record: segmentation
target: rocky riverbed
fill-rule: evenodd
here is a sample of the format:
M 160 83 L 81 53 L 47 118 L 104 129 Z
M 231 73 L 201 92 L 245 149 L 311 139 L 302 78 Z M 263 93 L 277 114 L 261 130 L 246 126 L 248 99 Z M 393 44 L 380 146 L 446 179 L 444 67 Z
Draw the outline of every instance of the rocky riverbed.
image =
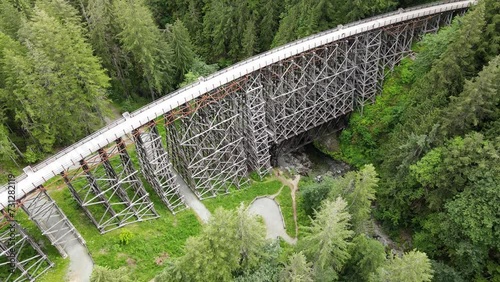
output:
M 290 175 L 299 174 L 303 176 L 315 177 L 319 175 L 323 175 L 328 174 L 334 177 L 340 176 L 351 170 L 350 166 L 343 162 L 332 159 L 318 150 L 311 144 L 309 144 L 296 151 L 282 155 L 278 159 L 278 164 L 282 171 L 288 172 Z

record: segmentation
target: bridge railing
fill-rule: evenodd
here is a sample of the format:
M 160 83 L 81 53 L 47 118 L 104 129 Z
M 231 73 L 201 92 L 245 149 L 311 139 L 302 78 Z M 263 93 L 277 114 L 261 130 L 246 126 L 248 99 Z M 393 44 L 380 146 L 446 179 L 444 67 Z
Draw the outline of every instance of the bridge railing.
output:
M 305 42 L 340 30 L 358 25 L 375 20 L 406 12 L 451 3 L 460 2 L 464 0 L 450 0 L 421 5 L 405 9 L 401 9 L 369 18 L 349 23 L 345 25 L 340 25 L 335 28 L 312 35 L 292 42 L 262 53 L 240 62 L 216 72 L 203 79 L 207 80 L 211 79 L 257 60 L 288 48 Z M 65 155 L 80 146 L 102 134 L 114 127 L 126 121 L 123 116 L 77 142 L 63 149 L 57 153 L 51 156 L 39 163 L 31 167 L 32 171 L 37 171 L 48 164 Z M 198 81 L 177 90 L 131 113 L 130 116 L 135 116 L 152 108 L 175 96 L 180 95 L 193 88 L 200 85 L 201 81 Z M 379 27 L 375 27 L 352 31 L 345 35 L 347 37 L 358 33 L 367 31 Z M 17 183 L 27 177 L 27 173 L 23 173 L 16 178 Z M 0 187 L 0 193 L 7 189 L 7 184 Z M 432 12 L 420 13 L 415 17 L 421 17 Z M 461 8 L 466 8 L 471 5 L 465 2 Z M 437 11 L 432 11 L 433 15 Z

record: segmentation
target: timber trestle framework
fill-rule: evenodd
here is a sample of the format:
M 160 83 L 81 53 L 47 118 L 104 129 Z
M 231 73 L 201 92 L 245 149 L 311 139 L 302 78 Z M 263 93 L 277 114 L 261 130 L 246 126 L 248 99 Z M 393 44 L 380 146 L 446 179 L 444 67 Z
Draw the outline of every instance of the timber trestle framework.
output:
M 449 24 L 455 15 L 464 13 L 475 0 L 464 0 L 451 3 L 441 3 L 403 11 L 399 11 L 344 26 L 283 46 L 245 61 L 186 87 L 116 121 L 37 166 L 25 168 L 25 175 L 17 179 L 16 206 L 22 209 L 64 257 L 69 242 L 86 243 L 43 187 L 51 178 L 58 176 L 75 202 L 99 230 L 104 233 L 134 222 L 158 218 L 153 202 L 162 203 L 174 213 L 186 207 L 180 185 L 177 181 L 179 175 L 200 200 L 227 193 L 248 183 L 248 173 L 252 171 L 262 177 L 270 172 L 272 159 L 278 154 L 295 148 L 332 129 L 339 128 L 347 114 L 375 100 L 376 94 L 380 92 L 385 73 L 411 52 L 411 44 L 427 33 L 436 32 L 440 26 Z M 0 266 L 3 273 L 10 250 L 6 244 L 8 229 L 19 245 L 31 251 L 21 253 L 33 259 L 18 258 L 15 262 L 16 276 L 0 277 L 9 281 L 31 280 L 52 265 L 41 249 L 18 224 L 7 218 L 5 211 L 2 219 L 5 223 L 0 231 Z M 6 188 L 0 190 L 0 209 L 7 209 Z

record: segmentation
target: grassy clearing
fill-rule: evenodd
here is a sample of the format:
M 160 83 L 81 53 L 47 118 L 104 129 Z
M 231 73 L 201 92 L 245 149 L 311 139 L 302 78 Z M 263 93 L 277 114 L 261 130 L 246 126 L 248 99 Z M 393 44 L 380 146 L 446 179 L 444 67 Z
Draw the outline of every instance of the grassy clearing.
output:
M 4 184 L 8 182 L 8 174 L 12 174 L 16 176 L 22 174 L 22 169 L 16 165 L 13 161 L 9 160 L 5 161 L 3 161 L 0 165 L 0 185 Z M 24 164 L 20 162 L 17 164 L 23 168 Z
M 293 200 L 291 196 L 291 188 L 288 186 L 283 186 L 283 187 L 279 195 L 275 199 L 280 205 L 283 216 L 285 222 L 287 234 L 292 237 L 297 237 L 296 230 L 296 226 L 294 218 L 293 209 Z
M 195 214 L 190 210 L 181 211 L 174 216 L 162 204 L 157 196 L 152 192 L 150 187 L 145 183 L 157 211 L 161 217 L 157 219 L 131 224 L 119 229 L 101 235 L 77 204 L 71 195 L 68 189 L 53 190 L 49 192 L 86 241 L 90 252 L 96 264 L 113 268 L 125 266 L 130 270 L 131 277 L 136 281 L 148 281 L 161 272 L 164 267 L 162 263 L 168 257 L 176 257 L 182 255 L 182 250 L 187 238 L 199 234 L 201 226 Z M 237 208 L 241 202 L 249 204 L 256 196 L 276 194 L 283 185 L 277 180 L 270 177 L 262 182 L 254 182 L 247 188 L 234 191 L 230 194 L 202 201 L 212 213 L 219 206 L 228 209 Z M 57 263 L 53 272 L 45 274 L 42 281 L 63 281 L 63 277 L 67 269 L 67 263 Z M 132 236 L 127 244 L 120 242 L 120 237 L 130 233 Z M 284 202 L 291 202 L 291 196 L 289 200 Z
M 87 217 L 78 205 L 65 185 L 59 185 L 52 180 L 44 186 L 49 187 L 65 187 L 61 189 L 49 189 L 49 193 L 86 241 L 95 264 L 112 268 L 126 267 L 134 281 L 149 281 L 164 269 L 163 262 L 169 257 L 177 257 L 182 255 L 184 245 L 187 238 L 198 234 L 201 230 L 201 225 L 196 216 L 191 210 L 184 210 L 173 216 L 146 182 L 141 178 L 160 218 L 133 224 L 114 230 L 102 235 Z M 252 181 L 248 187 L 240 190 L 234 190 L 230 194 L 202 201 L 212 213 L 218 206 L 227 209 L 235 209 L 242 202 L 248 205 L 257 196 L 276 194 L 283 185 L 280 181 L 272 177 L 268 177 L 263 181 Z M 50 259 L 56 262 L 56 266 L 48 273 L 43 276 L 41 281 L 63 281 L 70 261 L 64 261 L 57 252 L 49 255 Z M 287 197 L 280 197 L 283 211 L 289 213 L 293 221 L 290 190 L 287 186 Z M 133 147 L 128 147 L 127 150 L 136 169 L 140 167 Z M 113 166 L 118 162 L 116 156 L 109 159 Z M 77 186 L 85 184 L 78 181 L 72 183 Z M 125 242 L 119 239 L 125 236 L 130 238 Z
M 160 214 L 160 218 L 128 225 L 122 228 L 101 235 L 96 228 L 77 205 L 67 189 L 51 191 L 51 195 L 58 203 L 61 208 L 86 241 L 90 252 L 94 260 L 95 264 L 115 268 L 125 266 L 130 270 L 130 274 L 134 281 L 149 281 L 165 268 L 162 264 L 166 257 L 176 257 L 182 255 L 182 249 L 187 238 L 200 233 L 201 227 L 195 214 L 190 210 L 184 210 L 173 216 L 156 195 L 150 193 L 151 199 L 155 205 L 156 211 Z M 128 234 L 132 236 L 127 243 L 120 241 L 120 237 Z
M 272 195 L 277 193 L 282 186 L 281 182 L 276 179 L 272 177 L 267 177 L 264 181 L 260 182 L 253 182 L 246 188 L 238 190 L 232 191 L 230 194 L 226 195 L 219 196 L 215 198 L 207 199 L 203 201 L 206 207 L 210 212 L 214 212 L 217 207 L 222 207 L 225 209 L 232 209 L 237 208 L 240 204 L 242 202 L 247 205 L 257 196 Z

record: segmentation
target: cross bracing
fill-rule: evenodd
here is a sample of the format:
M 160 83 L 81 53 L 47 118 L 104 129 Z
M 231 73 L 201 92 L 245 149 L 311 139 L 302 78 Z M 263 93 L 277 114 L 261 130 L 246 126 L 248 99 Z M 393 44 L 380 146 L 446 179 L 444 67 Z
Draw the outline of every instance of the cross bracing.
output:
M 146 179 L 166 206 L 174 213 L 185 208 L 184 198 L 179 192 L 179 185 L 176 181 L 172 169 L 172 165 L 163 144 L 155 122 L 152 122 L 146 126 L 133 132 L 134 138 L 136 142 L 136 149 L 142 172 Z
M 411 52 L 411 44 L 425 34 L 437 31 L 439 27 L 450 22 L 454 15 L 463 13 L 476 0 L 464 0 L 399 11 L 339 27 L 277 48 L 230 67 L 162 98 L 133 113 L 129 114 L 35 166 L 25 168 L 25 173 L 17 178 L 16 198 L 20 199 L 34 191 L 53 177 L 61 175 L 79 205 L 101 232 L 106 232 L 127 224 L 158 217 L 142 182 L 144 178 L 172 211 L 182 206 L 174 176 L 176 171 L 201 199 L 225 193 L 244 184 L 249 171 L 256 171 L 261 177 L 270 171 L 272 152 L 276 152 L 297 146 L 309 141 L 313 133 L 321 132 L 336 120 L 374 100 L 381 87 L 385 73 Z M 0 209 L 7 206 L 7 186 L 0 188 Z M 165 141 L 151 125 L 153 120 L 157 129 L 164 126 L 166 131 Z M 46 234 L 49 238 L 53 229 L 48 228 Z M 41 203 L 54 203 L 47 198 Z M 139 164 L 141 172 L 135 169 Z
M 33 281 L 48 270 L 53 264 L 48 258 L 38 245 L 24 229 L 12 218 L 3 210 L 0 213 L 0 268 L 2 271 L 0 274 L 1 281 L 10 282 Z
M 228 85 L 201 97 L 199 101 L 192 101 L 185 115 L 178 116 L 175 120 L 170 120 L 166 125 L 167 139 L 170 157 L 173 161 L 175 167 L 197 196 L 201 199 L 227 193 L 231 187 L 238 188 L 245 184 L 247 173 L 246 158 L 244 146 L 244 130 L 243 97 L 245 93 L 241 89 L 240 83 L 245 83 L 243 80 Z
M 168 116 L 182 108 L 190 101 L 194 101 L 206 94 L 234 81 L 247 77 L 252 77 L 259 73 L 265 73 L 268 68 L 274 69 L 276 65 L 291 59 L 305 56 L 307 61 L 310 51 L 335 43 L 346 41 L 352 44 L 356 39 L 364 46 L 370 46 L 369 41 L 362 39 L 368 34 L 376 34 L 381 30 L 382 40 L 375 38 L 381 42 L 380 49 L 376 48 L 368 49 L 361 58 L 356 58 L 351 52 L 350 60 L 365 62 L 356 73 L 368 73 L 372 71 L 366 64 L 370 59 L 370 53 L 380 52 L 380 69 L 391 68 L 403 55 L 408 54 L 410 42 L 421 37 L 424 33 L 434 32 L 442 25 L 448 23 L 454 15 L 463 13 L 477 0 L 464 0 L 441 3 L 433 3 L 423 6 L 397 11 L 345 25 L 290 43 L 254 57 L 212 75 L 162 98 L 131 114 L 127 115 L 48 159 L 33 167 L 26 167 L 24 174 L 17 178 L 19 189 L 16 196 L 20 198 L 26 193 L 35 189 L 51 178 L 74 166 L 82 159 L 94 153 L 100 148 L 107 146 L 110 142 L 137 129 L 162 116 Z M 363 88 L 369 90 L 373 89 L 374 82 L 366 76 L 363 83 L 358 86 L 356 78 L 346 79 L 348 88 L 354 83 L 358 94 L 364 95 L 363 98 L 353 97 L 353 103 L 362 104 L 366 101 L 374 99 L 371 91 L 361 92 Z M 276 140 L 275 132 L 271 132 L 275 121 L 267 119 L 268 138 Z M 0 189 L 0 204 L 6 206 L 6 185 Z M 287 85 L 292 88 L 304 85 L 304 81 L 298 81 Z M 270 109 L 274 106 L 266 103 L 266 108 Z M 296 64 L 303 64 L 302 58 Z M 269 101 L 266 93 L 264 93 L 265 99 Z M 263 82 L 269 78 L 262 77 Z M 377 76 L 382 77 L 380 71 Z M 287 75 L 292 78 L 292 73 Z M 380 88 L 380 83 L 375 86 Z M 294 75 L 300 79 L 300 75 Z M 266 116 L 272 115 L 267 112 Z
M 85 242 L 82 237 L 55 202 L 48 194 L 43 186 L 40 187 L 20 200 L 20 207 L 27 213 L 29 217 L 38 227 L 42 231 L 42 235 L 45 235 L 61 254 L 63 257 L 67 257 L 67 249 L 73 241 L 77 241 L 85 247 Z
M 77 202 L 101 233 L 104 233 L 134 222 L 157 218 L 158 216 L 140 179 L 126 148 L 124 139 L 118 138 L 112 146 L 99 149 L 96 155 L 80 160 L 80 168 L 63 173 L 63 177 L 69 189 Z

